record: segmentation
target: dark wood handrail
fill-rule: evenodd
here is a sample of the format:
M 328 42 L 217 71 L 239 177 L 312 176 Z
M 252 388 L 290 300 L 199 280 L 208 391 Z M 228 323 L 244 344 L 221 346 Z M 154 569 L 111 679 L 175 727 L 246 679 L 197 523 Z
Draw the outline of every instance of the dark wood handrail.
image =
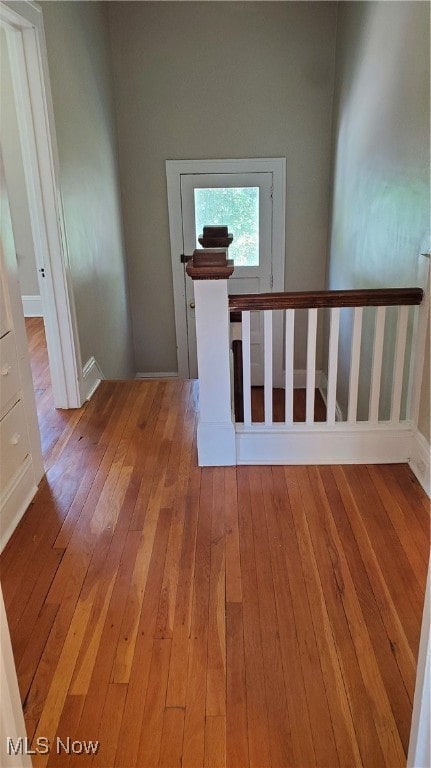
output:
M 370 289 L 300 292 L 281 292 L 254 294 L 229 295 L 229 308 L 231 312 L 237 312 L 257 310 L 278 309 L 290 309 L 332 307 L 390 306 L 413 305 L 419 305 L 423 298 L 423 290 L 419 288 L 406 288 Z

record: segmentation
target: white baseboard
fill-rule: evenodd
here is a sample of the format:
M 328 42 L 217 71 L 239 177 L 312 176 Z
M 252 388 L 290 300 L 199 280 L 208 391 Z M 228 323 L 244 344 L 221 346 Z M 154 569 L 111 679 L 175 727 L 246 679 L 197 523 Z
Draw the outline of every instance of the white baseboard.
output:
M 2 552 L 7 543 L 27 509 L 38 489 L 35 480 L 33 466 L 30 458 L 28 458 L 14 479 L 6 494 L 1 498 L 0 517 L 0 553 Z
M 319 382 L 318 389 L 320 393 L 326 408 L 327 404 L 327 396 L 328 382 L 327 375 L 323 371 L 319 371 Z M 343 422 L 343 415 L 342 410 L 337 401 L 336 400 L 335 407 L 335 418 L 337 422 Z
M 20 298 L 22 298 L 23 309 L 24 313 L 24 317 L 43 317 L 42 303 L 40 295 L 24 295 Z
M 178 372 L 162 371 L 160 372 L 137 372 L 135 375 L 135 379 L 174 379 L 179 377 Z M 293 383 L 295 389 L 306 389 L 306 369 L 295 369 Z M 327 385 L 327 380 L 323 371 L 317 369 L 316 374 L 316 388 L 320 389 Z M 283 383 L 284 381 L 284 371 L 283 373 Z
M 408 462 L 413 472 L 429 498 L 431 498 L 430 456 L 430 445 L 420 431 L 417 428 L 413 430 L 411 445 L 411 454 Z
M 210 423 L 199 420 L 197 428 L 197 439 L 198 461 L 199 466 L 234 466 L 236 462 L 235 433 L 234 425 L 231 423 Z
M 89 400 L 96 390 L 100 383 L 100 381 L 106 378 L 93 355 L 86 363 L 83 368 L 82 374 L 83 386 L 82 396 L 84 400 Z
M 326 395 L 328 382 L 326 373 L 322 370 L 316 370 L 315 379 L 315 386 L 319 391 L 326 407 L 327 402 Z M 294 369 L 293 384 L 294 389 L 306 389 L 307 379 L 307 371 L 304 369 Z M 337 401 L 336 404 L 336 421 L 343 421 L 343 413 Z M 285 373 L 283 370 L 283 380 L 284 382 Z
M 295 369 L 293 376 L 293 383 L 294 389 L 305 389 L 307 381 L 307 371 L 304 369 Z M 324 386 L 325 382 L 325 373 L 321 370 L 316 370 L 315 375 L 315 387 L 319 389 Z M 285 372 L 283 370 L 283 381 L 285 377 Z
M 136 380 L 155 379 L 175 379 L 179 378 L 178 372 L 138 372 L 134 375 Z
M 304 423 L 295 424 L 293 428 L 275 424 L 269 426 L 254 424 L 251 428 L 236 424 L 236 441 L 237 465 L 266 464 L 288 464 L 297 465 L 308 464 L 403 463 L 408 461 L 411 453 L 412 433 L 412 425 L 407 422 L 402 425 L 393 426 L 382 424 L 372 428 L 369 424 L 352 427 L 343 421 L 330 426 L 317 423 L 310 425 Z

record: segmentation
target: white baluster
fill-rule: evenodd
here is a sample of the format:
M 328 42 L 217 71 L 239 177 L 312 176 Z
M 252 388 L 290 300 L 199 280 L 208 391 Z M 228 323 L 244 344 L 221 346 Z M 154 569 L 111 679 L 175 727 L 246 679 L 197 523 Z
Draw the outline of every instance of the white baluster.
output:
M 391 412 L 391 422 L 399 422 L 400 418 L 401 402 L 403 383 L 403 377 L 405 357 L 407 328 L 409 308 L 408 306 L 400 306 L 398 310 L 397 332 L 396 339 L 395 358 L 393 374 L 393 382 Z
M 369 421 L 374 424 L 378 423 L 381 378 L 384 335 L 386 310 L 386 307 L 378 306 L 376 312 L 372 367 L 369 413 Z
M 355 307 L 354 312 L 354 318 L 352 335 L 351 358 L 349 384 L 348 421 L 351 424 L 356 423 L 357 419 L 357 407 L 358 393 L 359 371 L 360 358 L 362 329 L 363 307 Z
M 327 424 L 335 424 L 336 394 L 337 375 L 338 361 L 338 347 L 339 331 L 340 311 L 339 307 L 331 308 L 330 323 L 329 351 L 328 372 L 327 407 Z
M 246 425 L 251 425 L 251 360 L 250 321 L 250 311 L 242 311 L 242 348 L 243 370 L 243 395 L 244 423 Z
M 294 365 L 294 329 L 295 309 L 287 309 L 285 312 L 286 321 L 285 334 L 285 422 L 288 426 L 293 424 L 293 387 Z
M 315 382 L 316 345 L 317 323 L 317 308 L 312 308 L 308 310 L 308 323 L 307 346 L 307 371 L 306 394 L 306 423 L 314 423 Z
M 273 356 L 272 331 L 272 310 L 264 310 L 264 420 L 266 425 L 272 424 L 273 420 L 273 364 L 272 360 Z

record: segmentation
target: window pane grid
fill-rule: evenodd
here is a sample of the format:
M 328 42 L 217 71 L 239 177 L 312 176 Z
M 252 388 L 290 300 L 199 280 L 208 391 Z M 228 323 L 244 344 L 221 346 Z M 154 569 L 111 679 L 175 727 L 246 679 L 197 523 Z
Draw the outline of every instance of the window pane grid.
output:
M 198 238 L 202 233 L 204 226 L 226 225 L 229 232 L 233 234 L 233 242 L 229 248 L 229 258 L 233 259 L 235 266 L 252 267 L 259 267 L 259 187 L 216 187 L 212 188 L 194 188 L 194 197 L 196 237 L 196 247 L 199 247 Z

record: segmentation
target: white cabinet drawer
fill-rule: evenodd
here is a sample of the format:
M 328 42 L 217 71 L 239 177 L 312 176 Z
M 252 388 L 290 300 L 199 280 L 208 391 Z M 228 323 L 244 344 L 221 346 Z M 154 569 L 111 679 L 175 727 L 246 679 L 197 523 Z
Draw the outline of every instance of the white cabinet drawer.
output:
M 23 405 L 20 400 L 7 414 L 0 423 L 0 460 L 1 486 L 3 491 L 20 467 L 29 453 L 29 446 L 25 416 Z
M 17 358 L 14 335 L 11 331 L 0 340 L 0 410 L 1 414 L 5 413 L 8 407 L 13 404 L 13 399 L 17 400 L 20 383 Z

